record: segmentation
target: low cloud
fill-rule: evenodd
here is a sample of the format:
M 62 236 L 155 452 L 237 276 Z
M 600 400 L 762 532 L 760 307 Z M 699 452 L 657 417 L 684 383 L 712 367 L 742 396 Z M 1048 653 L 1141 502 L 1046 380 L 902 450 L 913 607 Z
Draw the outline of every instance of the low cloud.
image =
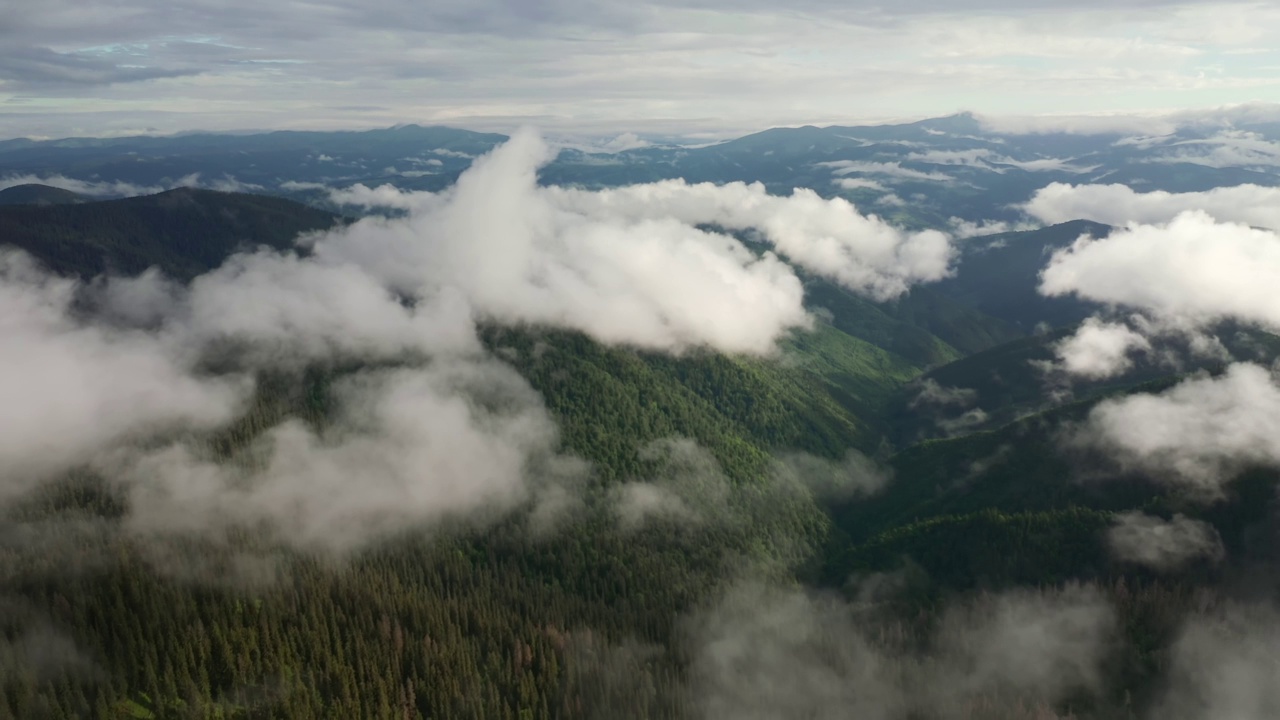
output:
M 882 300 L 896 297 L 916 283 L 938 280 L 948 275 L 954 251 L 946 234 L 937 231 L 905 232 L 874 216 L 861 215 L 853 204 L 840 198 L 824 199 L 811 190 L 798 188 L 789 197 L 769 195 L 761 184 L 686 184 L 682 179 L 592 192 L 553 189 L 553 196 L 568 208 L 632 222 L 644 222 L 646 218 L 673 218 L 687 224 L 713 224 L 733 230 L 755 230 L 782 255 L 803 268 L 834 280 L 852 290 Z
M 1216 188 L 1201 192 L 1172 193 L 1164 191 L 1138 192 L 1125 185 L 1079 185 L 1053 183 L 1037 191 L 1030 201 L 1022 207 L 1029 215 L 1047 224 L 1056 224 L 1073 220 L 1084 219 L 1119 227 L 1131 224 L 1152 225 L 1169 223 L 1186 211 L 1201 211 L 1220 221 L 1245 224 L 1280 231 L 1280 188 L 1248 184 Z
M 419 525 L 499 515 L 533 498 L 537 483 L 578 471 L 579 464 L 556 456 L 557 433 L 537 394 L 511 369 L 494 361 L 433 364 L 423 368 L 360 374 L 343 382 L 336 392 L 341 407 L 331 426 L 320 432 L 289 421 L 269 431 L 250 452 L 257 458 L 248 468 L 201 459 L 184 445 L 104 459 L 99 465 L 109 476 L 124 478 L 130 496 L 130 528 L 142 533 L 207 531 L 236 527 L 265 527 L 276 537 L 301 548 L 342 551 Z
M 883 192 L 888 192 L 889 188 L 877 181 L 865 178 L 842 178 L 834 179 L 834 183 L 839 187 L 846 190 L 868 189 Z
M 1280 328 L 1280 306 L 1274 302 L 1274 289 L 1280 281 L 1280 234 L 1235 223 L 1219 222 L 1203 211 L 1190 211 L 1179 214 L 1166 225 L 1130 225 L 1100 239 L 1084 237 L 1068 248 L 1054 254 L 1041 276 L 1040 293 L 1050 296 L 1075 295 L 1083 299 L 1137 309 L 1156 319 L 1176 319 L 1189 324 L 1206 325 L 1229 319 L 1271 328 Z
M 59 174 L 42 176 L 32 174 L 12 175 L 0 179 L 0 190 L 19 185 L 36 184 L 59 188 L 97 199 L 120 198 L 154 194 L 181 187 L 203 188 L 223 192 L 259 192 L 265 189 L 262 185 L 242 182 L 229 175 L 218 178 L 202 180 L 200 173 L 193 173 L 172 181 L 166 180 L 164 185 L 142 185 L 121 181 L 82 180 L 68 177 Z M 287 187 L 291 183 L 285 183 L 280 186 L 285 189 L 300 189 Z
M 984 169 L 992 169 L 986 160 L 994 155 L 991 150 L 983 148 L 961 150 L 931 150 L 910 153 L 904 158 L 906 161 L 919 162 L 928 164 L 976 167 Z
M 1173 570 L 1197 559 L 1219 560 L 1226 554 L 1217 530 L 1207 523 L 1191 519 L 1179 514 L 1168 520 L 1135 511 L 1119 515 L 1106 535 L 1113 555 L 1120 560 L 1164 570 Z
M 1233 476 L 1251 465 L 1280 466 L 1280 387 L 1268 369 L 1250 363 L 1231 364 L 1221 376 L 1190 379 L 1160 394 L 1141 394 L 1101 402 L 1090 414 L 1081 440 L 1110 452 L 1124 466 L 1149 472 L 1153 478 L 1190 491 L 1193 495 L 1209 500 L 1220 498 Z
M 634 531 L 653 521 L 665 521 L 685 527 L 732 520 L 729 502 L 731 488 L 718 463 L 709 452 L 688 439 L 674 438 L 652 442 L 640 450 L 640 460 L 655 467 L 651 479 L 624 483 L 612 492 L 613 507 L 623 530 Z
M 1280 644 L 1280 620 L 1274 607 L 1228 603 L 1205 613 L 1196 615 L 1185 624 L 1172 648 L 1171 666 L 1164 696 L 1150 717 L 1172 720 L 1209 720 L 1220 718 L 1260 719 L 1279 716 L 1280 712 L 1280 685 L 1275 681 L 1280 675 L 1280 660 L 1275 651 Z
M 60 175 L 40 176 L 27 174 L 25 175 L 11 175 L 0 179 L 0 189 L 29 184 L 37 184 L 55 187 L 95 198 L 114 197 L 128 197 L 158 193 L 172 188 L 163 186 L 145 186 L 119 181 L 87 181 L 70 178 Z
M 455 354 L 479 350 L 471 307 L 459 293 L 443 287 L 424 302 L 407 303 L 358 265 L 321 262 L 269 251 L 231 257 L 222 267 L 195 279 L 182 300 L 171 306 L 170 332 L 183 336 L 186 343 L 202 346 L 229 339 L 245 345 L 240 357 L 261 364 L 292 364 L 336 358 L 394 359 L 414 354 Z M 133 286 L 148 283 L 145 276 L 136 281 L 117 281 L 108 286 Z M 150 297 L 164 296 L 151 290 Z
M 361 183 L 343 188 L 329 188 L 323 185 L 316 186 L 327 190 L 330 201 L 338 205 L 355 206 L 367 209 L 380 208 L 387 208 L 399 210 L 410 210 L 434 203 L 437 199 L 433 194 L 406 192 L 391 184 L 385 184 L 372 188 Z
M 1157 361 L 1177 363 L 1175 356 L 1153 350 L 1149 339 L 1164 336 L 1180 338 L 1193 356 L 1225 358 L 1224 348 L 1205 331 L 1220 322 L 1232 321 L 1272 330 L 1280 327 L 1280 309 L 1273 290 L 1280 281 L 1280 234 L 1236 223 L 1220 222 L 1201 210 L 1181 212 L 1165 225 L 1130 224 L 1101 239 L 1086 237 L 1054 255 L 1042 274 L 1041 293 L 1051 296 L 1074 294 L 1084 299 L 1138 310 L 1129 326 L 1090 319 L 1077 335 L 1057 346 L 1064 364 L 1089 377 L 1104 377 L 1128 369 L 1135 351 L 1151 354 Z M 1280 445 L 1274 441 L 1280 429 L 1280 389 L 1268 369 L 1250 363 L 1235 363 L 1217 377 L 1199 376 L 1159 394 L 1144 394 L 1104 401 L 1091 412 L 1081 439 L 1108 452 L 1125 467 L 1148 472 L 1152 477 L 1183 489 L 1203 501 L 1222 498 L 1227 482 L 1250 465 L 1280 466 Z
M 1095 380 L 1107 378 L 1122 374 L 1133 367 L 1133 354 L 1149 352 L 1152 347 L 1147 338 L 1123 324 L 1104 322 L 1096 318 L 1088 318 L 1073 335 L 1055 344 L 1054 350 L 1062 369 L 1069 374 Z
M 817 163 L 818 167 L 830 168 L 834 175 L 839 176 L 857 173 L 862 174 L 877 175 L 899 180 L 946 182 L 954 180 L 952 176 L 936 171 L 923 171 L 905 167 L 899 161 L 885 162 L 842 160 Z
M 927 406 L 953 406 L 963 408 L 972 405 L 977 399 L 977 393 L 974 389 L 944 386 L 931 378 L 925 378 L 919 385 L 919 392 L 908 402 L 908 407 L 914 409 Z
M 1152 320 L 1140 314 L 1133 314 L 1120 320 L 1104 320 L 1098 316 L 1086 319 L 1072 335 L 1053 344 L 1057 363 L 1043 363 L 1042 368 L 1051 373 L 1061 373 L 1090 380 L 1102 380 L 1123 375 L 1133 369 L 1138 362 L 1176 372 L 1184 371 L 1190 362 L 1229 362 L 1234 358 L 1218 338 L 1199 324 L 1177 317 L 1168 317 Z
M 23 491 L 34 482 L 83 463 L 102 450 L 146 436 L 214 428 L 231 420 L 243 405 L 251 385 L 245 379 L 204 377 L 193 371 L 193 359 L 158 334 L 84 323 L 72 312 L 78 286 L 74 281 L 50 277 L 23 255 L 11 251 L 0 253 L 0 394 L 7 399 L 0 408 L 0 498 Z
M 700 704 L 703 717 L 756 719 L 787 717 L 837 718 L 960 717 L 968 713 L 1032 706 L 1047 708 L 1073 692 L 1097 691 L 1101 681 L 1100 668 L 1116 626 L 1113 609 L 1094 592 L 1077 588 L 987 596 L 945 611 L 935 634 L 923 644 L 899 631 L 877 632 L 876 617 L 838 599 L 782 589 L 758 583 L 741 583 L 731 588 L 718 604 L 690 619 L 689 632 L 694 641 L 691 694 Z
M 338 553 L 414 527 L 484 520 L 530 506 L 534 523 L 546 526 L 585 473 L 583 463 L 559 453 L 557 432 L 537 393 L 508 366 L 485 354 L 476 332 L 479 322 L 573 328 L 606 343 L 677 352 L 704 347 L 731 353 L 770 354 L 779 338 L 810 323 L 797 273 L 774 255 L 704 226 L 753 231 L 800 264 L 819 269 L 874 297 L 886 297 L 946 273 L 952 249 L 942 233 L 908 234 L 805 190 L 786 197 L 768 196 L 760 185 L 711 186 L 669 182 L 596 193 L 538 186 L 537 170 L 553 153 L 535 134 L 524 132 L 472 165 L 450 190 L 437 194 L 357 187 L 346 191 L 376 202 L 404 201 L 403 217 L 371 217 L 300 241 L 298 252 L 261 250 L 237 255 L 184 286 L 152 270 L 133 278 L 104 278 L 84 287 L 48 276 L 17 255 L 5 255 L 0 287 L 4 321 L 10 418 L 1 416 L 4 493 L 10 497 L 76 465 L 89 465 L 129 499 L 125 526 L 137 536 L 197 532 L 216 539 L 232 528 L 257 529 L 293 547 Z M 647 451 L 664 455 L 663 472 L 625 489 L 618 512 L 640 524 L 663 512 L 685 520 L 740 516 L 750 498 L 726 499 L 730 486 L 703 450 L 670 444 Z M 243 413 L 253 390 L 249 374 L 357 364 L 332 385 L 332 409 L 318 426 L 276 418 L 230 459 L 212 453 L 204 439 Z M 872 471 L 851 460 L 839 468 L 807 466 L 808 491 L 836 493 L 878 484 Z M 214 377 L 195 370 L 208 364 L 246 374 Z
M 1242 130 L 1224 130 L 1209 138 L 1176 142 L 1163 148 L 1158 158 L 1161 162 L 1182 162 L 1203 165 L 1216 168 L 1239 167 L 1272 170 L 1280 166 L 1280 144 L 1266 139 L 1259 133 Z
M 1009 165 L 1028 172 L 1067 172 L 1079 174 L 1088 172 L 1097 169 L 1097 165 L 1082 165 L 1076 164 L 1069 158 L 1061 158 L 1045 157 L 1028 160 L 1017 160 L 1008 157 L 1000 156 L 992 159 L 993 163 L 1000 165 Z
M 101 675 L 101 670 L 86 653 L 76 646 L 72 638 L 46 624 L 33 624 L 11 639 L 0 633 L 0 680 L 15 680 L 32 679 L 42 682 L 54 681 L 68 675 L 95 678 Z
M 970 238 L 1016 231 L 1035 230 L 1038 226 L 1032 223 L 1022 222 L 1015 223 L 1006 221 L 992 220 L 971 221 L 954 216 L 947 221 L 953 235 L 958 238 Z
M 782 455 L 775 460 L 772 471 L 772 481 L 786 487 L 803 488 L 808 494 L 822 501 L 837 500 L 841 501 L 875 494 L 884 488 L 892 479 L 892 470 L 851 449 L 841 460 L 833 460 L 804 453 L 789 453 Z
M 939 418 L 935 420 L 936 424 L 941 431 L 948 436 L 962 435 L 970 432 L 975 428 L 987 422 L 990 418 L 989 414 L 981 408 L 973 408 L 955 417 L 949 418 Z

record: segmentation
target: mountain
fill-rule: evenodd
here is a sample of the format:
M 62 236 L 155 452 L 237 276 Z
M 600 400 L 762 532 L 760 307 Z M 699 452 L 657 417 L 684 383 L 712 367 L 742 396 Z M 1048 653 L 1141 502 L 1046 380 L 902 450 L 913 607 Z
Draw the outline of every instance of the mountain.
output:
M 592 188 L 677 178 L 693 182 L 761 182 L 773 193 L 787 194 L 797 187 L 811 188 L 825 197 L 840 196 L 906 227 L 951 228 L 956 221 L 1015 223 L 1023 218 L 1017 207 L 1049 183 L 1122 183 L 1143 191 L 1188 192 L 1244 183 L 1272 186 L 1280 183 L 1274 163 L 1222 162 L 1212 152 L 1245 140 L 1207 128 L 1188 127 L 1157 138 L 1132 137 L 1123 133 L 1013 132 L 993 129 L 972 115 L 963 114 L 908 123 L 861 126 L 777 128 L 706 146 L 657 145 L 607 153 L 565 148 L 541 173 L 542 182 Z M 233 135 L 205 133 L 166 137 L 84 138 L 39 141 L 17 140 L 0 143 L 0 177 L 62 174 L 82 181 L 132 185 L 141 193 L 194 182 L 213 188 L 249 190 L 319 201 L 324 194 L 307 185 L 394 184 L 402 188 L 438 191 L 449 186 L 474 158 L 507 139 L 504 135 L 441 127 L 404 126 L 355 132 L 281 132 Z M 1249 126 L 1260 140 L 1277 139 L 1274 123 Z
M 482 341 L 536 389 L 558 426 L 563 451 L 593 463 L 575 520 L 531 544 L 521 515 L 483 530 L 407 535 L 340 563 L 256 543 L 252 532 L 215 544 L 150 543 L 118 530 L 129 501 L 90 472 L 74 474 L 4 509 L 3 576 L 19 610 L 0 619 L 5 632 L 21 633 L 46 607 L 93 657 L 106 682 L 47 691 L 37 675 L 23 676 L 0 692 L 16 717 L 34 717 L 51 706 L 64 716 L 142 717 L 196 714 L 233 717 L 269 711 L 286 717 L 363 716 L 372 693 L 432 716 L 483 718 L 502 716 L 510 703 L 535 717 L 682 715 L 676 657 L 663 656 L 641 675 L 659 691 L 648 701 L 626 689 L 622 707 L 616 692 L 601 694 L 589 656 L 596 641 L 669 644 L 677 618 L 720 588 L 726 561 L 787 562 L 825 544 L 830 522 L 812 496 L 771 485 L 777 453 L 803 451 L 838 462 L 852 448 L 875 452 L 882 434 L 876 409 L 921 368 L 891 352 L 822 323 L 787 340 L 779 359 L 752 359 L 698 351 L 676 356 L 601 345 L 581 334 L 534 327 L 485 326 Z M 104 269 L 131 273 L 153 264 L 185 280 L 245 246 L 290 247 L 291 233 L 326 227 L 341 219 L 283 199 L 178 189 L 157 195 L 55 208 L 6 207 L 7 237 L 57 271 L 84 277 Z M 268 429 L 290 418 L 323 429 L 343 379 L 360 366 L 317 366 L 263 375 L 242 418 L 203 440 L 204 453 L 220 462 L 252 464 Z M 727 523 L 710 517 L 705 525 L 663 521 L 641 532 L 619 532 L 612 507 L 619 485 L 682 470 L 682 463 L 707 461 L 675 455 L 671 471 L 645 450 L 676 437 L 696 442 L 724 476 L 712 506 L 730 514 Z M 258 585 L 251 579 L 257 562 L 273 564 L 296 583 Z M 529 658 L 500 671 L 483 667 L 512 651 L 514 641 Z M 336 623 L 346 649 L 323 649 L 318 643 L 328 623 Z M 50 563 L 87 566 L 83 575 L 49 574 Z M 243 577 L 249 585 L 220 584 L 212 576 Z M 186 581 L 156 570 L 153 562 L 174 568 Z M 159 547 L 180 554 L 167 559 L 150 554 Z
M 1099 309 L 1096 305 L 1070 297 L 1045 297 L 1038 292 L 1039 274 L 1055 251 L 1066 248 L 1082 236 L 1105 237 L 1112 228 L 1087 221 L 1072 221 L 1035 230 L 994 234 L 961 241 L 957 273 L 932 285 L 929 289 L 992 317 L 1004 320 L 1023 333 L 1031 333 L 1041 326 L 1053 328 L 1078 323 Z
M 290 194 L 279 186 L 286 181 L 339 184 L 411 181 L 416 188 L 439 189 L 450 184 L 472 159 L 505 140 L 507 136 L 434 126 L 405 125 L 393 128 L 354 132 L 309 132 L 287 131 L 245 135 L 195 134 L 97 139 L 83 138 L 0 144 L 0 177 L 60 174 L 92 181 L 108 181 L 144 194 L 199 180 L 212 187 Z
M 20 184 L 0 190 L 0 205 L 56 205 L 77 204 L 88 201 L 86 197 L 64 189 L 38 184 Z
M 329 228 L 341 220 L 337 216 L 279 198 L 183 188 L 154 195 L 81 204 L 48 206 L 14 205 L 0 207 L 0 236 L 5 244 L 27 251 L 55 272 L 89 278 L 106 272 L 133 276 L 155 265 L 173 278 L 186 280 L 220 265 L 230 253 L 263 245 L 279 249 L 293 247 L 294 239 L 301 233 Z
M 725 631 L 713 650 L 752 648 L 721 601 L 755 582 L 784 587 L 790 604 L 768 619 L 767 643 L 790 642 L 857 624 L 872 648 L 929 647 L 933 629 L 996 591 L 1094 593 L 1117 608 L 1113 658 L 1093 697 L 1050 705 L 1017 694 L 982 696 L 962 710 L 974 716 L 1140 718 L 1161 686 L 1181 621 L 1221 602 L 1218 590 L 1267 564 L 1276 473 L 1251 468 L 1212 507 L 1199 506 L 1150 477 L 1060 441 L 1104 398 L 1168 389 L 1188 371 L 1218 372 L 1225 358 L 1173 367 L 1140 361 L 1127 375 L 1050 395 L 1039 363 L 1095 307 L 1070 299 L 1044 299 L 1036 291 L 1039 271 L 1052 251 L 1107 227 L 1081 221 L 962 240 L 954 276 L 880 303 L 799 271 L 814 327 L 787 334 L 772 357 L 737 356 L 697 348 L 667 354 L 598 342 L 581 332 L 478 318 L 481 349 L 465 349 L 517 374 L 523 394 L 510 398 L 490 375 L 451 374 L 456 357 L 296 358 L 258 373 L 237 418 L 214 429 L 169 428 L 129 441 L 128 451 L 160 449 L 178 435 L 183 453 L 157 453 L 128 493 L 109 472 L 117 456 L 96 457 L 48 482 L 15 490 L 0 519 L 0 718 L 147 717 L 704 718 L 705 634 Z M 567 152 L 543 171 L 542 181 L 609 185 L 644 177 L 762 181 L 773 190 L 810 184 L 921 227 L 1005 213 L 1040 180 L 1088 173 L 1018 167 L 1045 159 L 1129 166 L 1138 178 L 1152 159 L 1111 136 L 1002 135 L 965 115 L 891 127 L 782 129 L 703 148 L 648 148 L 611 155 Z M 459 416 L 516 444 L 545 442 L 555 458 L 534 457 L 517 471 L 560 483 L 501 490 L 515 509 L 483 518 L 452 514 L 425 528 L 398 526 L 346 554 L 280 543 L 257 506 L 226 505 L 208 486 L 226 483 L 233 504 L 257 473 L 289 472 L 271 465 L 272 447 L 318 456 L 293 478 L 318 495 L 354 489 L 354 503 L 377 498 L 369 479 L 390 452 L 365 448 L 352 460 L 326 452 L 382 418 L 360 406 L 352 430 L 338 412 L 359 386 L 409 370 L 434 369 L 432 393 L 471 381 L 480 389 L 437 408 L 407 393 L 397 411 L 434 424 Z M 185 283 L 234 254 L 260 247 L 307 254 L 296 238 L 348 219 L 285 198 L 184 188 L 130 198 L 66 205 L 0 207 L 0 241 L 68 277 L 139 273 L 152 266 Z M 394 177 L 439 186 L 501 137 L 409 125 L 384 131 L 0 143 L 0 166 L 23 172 L 132 171 L 123 182 L 156 183 L 188 171 L 276 188 L 287 179 L 334 182 L 339 162 L 346 182 Z M 1111 556 L 1107 534 L 1120 512 L 1207 522 L 1232 556 L 1173 572 L 1136 570 Z M 111 332 L 90 324 L 93 307 L 78 307 L 52 335 L 164 344 L 170 327 Z M 1280 338 L 1247 329 L 1221 329 L 1231 356 L 1265 361 L 1280 355 Z M 177 490 L 195 499 L 166 527 L 145 526 L 134 511 Z M 788 610 L 806 602 L 835 608 L 826 622 L 794 624 Z M 191 462 L 190 481 L 169 489 L 146 474 Z M 252 519 L 197 535 L 180 533 L 226 511 Z M 426 475 L 440 447 L 399 446 Z M 315 531 L 326 542 L 353 530 L 335 519 Z M 503 407 L 527 401 L 538 411 L 509 423 Z M 1224 174 L 1193 163 L 1185 187 Z M 816 655 L 861 662 L 855 644 Z M 473 455 L 503 463 L 507 446 L 482 446 Z M 913 667 L 920 656 L 906 652 L 883 667 Z M 298 515 L 312 498 L 304 494 L 282 501 Z M 420 160 L 384 173 L 391 156 Z M 928 392 L 943 398 L 942 410 L 917 401 Z M 80 390 L 72 385 L 50 401 L 71 402 Z M 842 187 L 840 177 L 880 183 Z

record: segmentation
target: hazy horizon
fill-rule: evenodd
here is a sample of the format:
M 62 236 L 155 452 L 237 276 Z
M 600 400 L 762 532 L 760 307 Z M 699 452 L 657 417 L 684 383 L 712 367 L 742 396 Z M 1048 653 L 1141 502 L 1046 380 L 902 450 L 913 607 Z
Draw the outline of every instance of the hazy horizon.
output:
M 0 135 L 45 137 L 191 130 L 360 128 L 414 122 L 491 129 L 534 125 L 546 131 L 598 135 L 616 131 L 671 135 L 732 134 L 779 125 L 826 125 L 941 116 L 965 109 L 1000 117 L 1205 111 L 1232 105 L 1280 100 L 1280 9 L 1261 3 L 1218 4 L 1156 0 L 1109 3 L 1032 3 L 1019 0 L 973 0 L 944 4 L 924 0 L 852 8 L 825 0 L 803 0 L 784 7 L 760 1 L 733 4 L 712 0 L 679 5 L 660 0 L 626 3 L 561 0 L 533 5 L 506 0 L 418 7 L 382 0 L 356 8 L 327 0 L 287 6 L 232 2 L 211 6 L 198 1 L 55 2 L 9 1 L 17 6 L 0 32 Z

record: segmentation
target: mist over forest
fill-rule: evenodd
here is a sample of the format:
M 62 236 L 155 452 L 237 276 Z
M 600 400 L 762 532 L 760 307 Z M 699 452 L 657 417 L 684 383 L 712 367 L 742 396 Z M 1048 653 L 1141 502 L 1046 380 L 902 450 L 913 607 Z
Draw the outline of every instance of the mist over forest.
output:
M 1280 711 L 1280 107 L 1271 102 L 1280 16 L 1266 7 L 1168 2 L 1063 5 L 967 0 L 946 11 L 926 1 L 853 9 L 818 0 L 793 3 L 481 3 L 474 8 L 322 2 L 279 8 L 130 2 L 30 5 L 0 29 L 0 205 L 0 718 L 890 720 L 1265 720 Z

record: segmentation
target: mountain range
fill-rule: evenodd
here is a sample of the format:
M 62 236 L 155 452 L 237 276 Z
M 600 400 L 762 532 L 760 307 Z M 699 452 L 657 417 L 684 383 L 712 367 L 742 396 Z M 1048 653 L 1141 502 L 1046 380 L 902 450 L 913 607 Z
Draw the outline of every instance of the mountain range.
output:
M 1085 238 L 1103 238 L 1117 229 L 1095 217 L 1038 223 L 1026 206 L 1046 185 L 1118 183 L 1143 192 L 1192 193 L 1239 185 L 1280 186 L 1279 165 L 1255 149 L 1280 127 L 1192 128 L 1161 136 L 996 132 L 968 114 L 903 125 L 782 128 L 702 147 L 648 146 L 609 154 L 562 147 L 538 172 L 539 185 L 588 191 L 681 178 L 687 183 L 758 182 L 777 197 L 811 187 L 824 202 L 839 197 L 905 231 L 945 231 L 954 251 L 946 275 L 887 298 L 855 289 L 746 231 L 734 234 L 756 262 L 777 252 L 798 281 L 809 323 L 786 329 L 772 353 L 722 352 L 705 343 L 675 350 L 616 341 L 560 321 L 513 321 L 498 311 L 468 310 L 479 343 L 456 351 L 383 350 L 373 309 L 326 336 L 344 306 L 411 308 L 444 301 L 399 285 L 367 294 L 341 273 L 357 262 L 314 238 L 413 226 L 416 209 L 372 213 L 338 202 L 333 190 L 393 182 L 401 191 L 445 191 L 506 136 L 411 125 L 378 131 L 0 142 L 0 233 L 7 283 L 34 297 L 69 298 L 50 336 L 106 338 L 92 348 L 187 348 L 183 325 L 229 327 L 199 312 L 201 297 L 231 279 L 248 329 L 214 336 L 191 362 L 199 382 L 251 383 L 242 406 L 216 424 L 131 429 L 112 452 L 80 461 L 0 505 L 0 640 L 0 717 L 264 717 L 681 718 L 705 716 L 711 662 L 745 636 L 716 597 L 773 598 L 759 587 L 805 588 L 785 603 L 850 603 L 814 626 L 779 613 L 762 621 L 789 638 L 822 635 L 875 648 L 887 678 L 936 661 L 962 676 L 955 706 L 902 703 L 897 717 L 1136 718 L 1161 702 L 1183 620 L 1211 616 L 1247 578 L 1270 575 L 1275 471 L 1252 464 L 1211 504 L 1069 437 L 1106 402 L 1166 390 L 1189 378 L 1221 378 L 1230 363 L 1271 364 L 1280 354 L 1280 338 L 1245 322 L 1214 325 L 1221 351 L 1185 352 L 1183 336 L 1105 376 L 1067 379 L 1055 367 L 1069 338 L 1114 306 L 1079 294 L 1045 295 L 1045 264 Z M 550 486 L 525 488 L 516 501 L 399 525 L 395 511 L 336 483 L 316 489 L 374 509 L 375 544 L 333 516 L 317 535 L 305 534 L 309 499 L 286 494 L 280 516 L 220 506 L 215 468 L 227 468 L 230 496 L 273 474 L 281 450 L 317 458 L 367 434 L 399 432 L 365 394 L 407 370 L 426 373 L 429 392 L 405 383 L 387 398 L 448 396 L 433 418 L 464 415 L 508 442 L 476 452 L 487 460 L 518 444 Z M 956 612 L 985 617 L 984 597 L 1056 607 L 1057 591 L 1105 598 L 1118 612 L 1105 676 L 1072 685 L 979 681 L 965 669 L 995 659 L 942 652 Z M 1137 514 L 1209 528 L 1224 550 L 1173 569 L 1116 556 L 1112 529 Z M 285 271 L 317 257 L 327 263 L 313 302 L 271 307 L 268 292 L 299 282 Z M 389 452 L 376 445 L 334 472 L 349 485 L 419 447 L 415 435 Z M 762 677 L 781 677 L 787 663 L 814 662 L 808 643 L 792 654 L 765 642 L 733 662 L 757 663 Z M 317 321 L 320 350 L 251 333 Z M 146 510 L 171 501 L 188 512 L 162 527 Z M 163 485 L 164 469 L 192 462 L 181 485 Z M 327 483 L 331 466 L 314 463 L 301 481 Z M 388 248 L 390 274 L 417 261 Z M 413 405 L 393 406 L 393 420 L 413 419 Z

